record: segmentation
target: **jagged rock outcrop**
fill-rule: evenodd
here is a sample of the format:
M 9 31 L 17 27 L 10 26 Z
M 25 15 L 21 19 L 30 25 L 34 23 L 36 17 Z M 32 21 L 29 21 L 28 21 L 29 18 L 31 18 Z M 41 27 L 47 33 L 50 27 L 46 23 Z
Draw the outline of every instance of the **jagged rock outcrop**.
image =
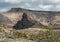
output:
M 22 21 L 25 21 L 25 23 L 28 23 L 27 21 L 32 22 L 36 21 L 36 23 L 34 25 L 35 27 L 38 27 L 37 24 L 41 24 L 45 26 L 50 26 L 55 28 L 60 28 L 60 12 L 52 12 L 52 11 L 34 11 L 34 10 L 22 9 L 22 8 L 13 8 L 11 10 L 7 11 L 7 12 L 1 13 L 5 17 L 8 18 L 9 21 L 11 22 L 7 24 L 11 24 L 11 26 L 13 26 L 16 25 L 19 22 L 20 23 L 21 22 L 22 23 Z M 26 19 L 28 20 L 26 21 L 23 18 L 22 16 L 25 16 L 23 15 L 25 13 L 27 14 L 27 18 Z M 5 19 L 6 21 L 8 21 Z M 0 20 L 0 21 L 2 21 Z M 3 18 L 3 17 L 2 17 Z M 4 20 L 4 19 L 3 20 Z M 6 23 L 6 22 L 5 22 Z M 23 22 L 24 23 L 24 22 Z M 39 26 L 40 26 L 40 25 Z
M 16 25 L 14 26 L 13 27 L 13 28 L 18 29 L 27 28 L 32 27 L 35 23 L 35 22 L 28 20 L 28 17 L 26 13 L 23 13 L 21 21 L 17 21 Z
M 23 13 L 22 18 L 19 22 L 18 20 L 17 23 L 12 27 L 15 29 L 20 29 L 29 28 L 35 26 L 33 27 L 40 26 L 43 24 L 37 22 L 37 21 L 32 20 L 31 18 L 29 19 L 27 14 L 25 13 Z

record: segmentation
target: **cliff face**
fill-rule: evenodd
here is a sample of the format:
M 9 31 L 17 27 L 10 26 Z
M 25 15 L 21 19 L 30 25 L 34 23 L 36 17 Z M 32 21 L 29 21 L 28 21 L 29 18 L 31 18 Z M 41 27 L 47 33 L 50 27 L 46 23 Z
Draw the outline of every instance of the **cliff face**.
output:
M 22 22 L 23 21 L 24 25 L 27 24 L 28 25 L 28 24 L 31 24 L 34 23 L 32 26 L 34 26 L 35 25 L 35 27 L 41 26 L 39 25 L 52 26 L 52 27 L 60 28 L 60 12 L 51 12 L 51 11 L 32 11 L 32 10 L 22 9 L 22 8 L 13 8 L 7 12 L 1 13 L 2 16 L 4 16 L 4 17 L 2 17 L 0 16 L 1 19 L 0 19 L 0 21 L 4 21 L 3 23 L 5 23 L 5 24 L 9 24 L 9 25 L 14 26 L 18 23 L 18 21 L 21 21 L 19 22 L 20 24 L 19 24 L 20 25 Z M 27 21 L 24 20 L 23 15 L 25 13 L 27 18 L 24 18 L 27 19 Z M 5 22 L 5 21 L 7 21 Z M 8 18 L 8 19 L 7 18 Z M 28 18 L 28 19 L 27 18 Z M 3 20 L 2 19 L 3 19 Z M 25 21 L 25 22 L 24 21 Z M 29 21 L 29 22 L 28 22 Z M 21 23 L 20 22 L 21 22 Z M 31 26 L 30 27 L 31 27 Z

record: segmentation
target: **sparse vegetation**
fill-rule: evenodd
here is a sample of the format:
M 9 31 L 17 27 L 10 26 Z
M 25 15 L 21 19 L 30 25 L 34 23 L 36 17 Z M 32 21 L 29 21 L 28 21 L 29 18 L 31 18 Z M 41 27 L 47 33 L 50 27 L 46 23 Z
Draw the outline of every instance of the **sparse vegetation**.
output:
M 49 28 L 49 29 L 47 29 L 47 31 L 39 31 L 39 33 L 38 34 L 26 34 L 25 32 L 21 32 L 22 31 L 14 30 L 14 29 L 9 29 L 9 30 L 7 28 L 4 28 L 4 27 L 0 26 L 0 39 L 2 39 L 2 41 L 4 41 L 4 42 L 9 42 L 10 41 L 11 42 L 11 39 L 14 40 L 18 39 L 20 41 L 21 39 L 27 39 L 27 40 L 36 41 L 36 42 L 60 42 L 60 37 L 58 37 L 58 35 L 56 31 L 53 31 L 54 30 L 48 27 L 45 27 L 45 28 Z M 8 30 L 7 32 L 5 30 Z M 9 32 L 10 31 L 10 32 Z
M 17 31 L 13 31 L 13 34 L 15 38 L 19 38 L 22 37 L 27 38 L 27 35 L 24 33 Z
M 48 29 L 48 30 L 44 32 L 45 31 L 41 31 L 36 35 L 30 35 L 30 39 L 33 40 L 37 41 L 38 42 L 60 42 L 60 40 L 56 32 L 55 32 L 50 29 Z

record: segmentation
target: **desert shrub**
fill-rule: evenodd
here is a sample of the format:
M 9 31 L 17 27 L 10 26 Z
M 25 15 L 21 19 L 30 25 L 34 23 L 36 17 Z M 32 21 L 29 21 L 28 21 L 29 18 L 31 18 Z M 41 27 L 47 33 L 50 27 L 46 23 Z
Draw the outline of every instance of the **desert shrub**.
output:
M 4 32 L 4 27 L 1 27 L 0 25 L 0 32 L 4 33 L 3 34 L 0 34 L 2 37 L 0 38 L 3 38 L 5 33 L 5 37 L 7 38 L 14 38 L 12 39 L 17 38 L 24 38 L 28 39 L 39 42 L 60 42 L 60 37 L 59 39 L 58 35 L 56 31 L 53 31 L 53 29 L 46 26 L 43 27 L 46 28 L 46 31 L 41 31 L 37 34 L 28 34 L 15 30 L 11 30 L 12 34 L 10 33 L 8 33 L 8 34 Z
M 56 32 L 49 28 L 49 29 L 46 30 L 48 31 L 40 31 L 38 34 L 34 35 L 30 35 L 30 38 L 28 39 L 33 40 L 34 40 L 38 42 L 60 42 L 59 38 Z
M 18 38 L 22 37 L 27 38 L 26 34 L 18 31 L 14 31 L 16 32 L 13 32 L 14 37 Z
M 40 32 L 38 35 L 38 37 L 39 41 L 46 42 L 59 42 L 58 37 L 56 32 L 51 30 L 52 29 L 48 29 L 48 30 L 44 32 Z

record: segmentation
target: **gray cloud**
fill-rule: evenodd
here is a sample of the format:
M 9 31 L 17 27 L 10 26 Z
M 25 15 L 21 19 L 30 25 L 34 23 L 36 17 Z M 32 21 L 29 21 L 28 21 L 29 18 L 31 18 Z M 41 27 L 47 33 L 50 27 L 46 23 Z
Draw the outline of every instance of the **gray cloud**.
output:
M 59 8 L 60 10 L 60 0 L 0 0 L 0 12 L 2 10 L 3 11 L 9 9 L 13 7 L 20 7 L 29 9 L 34 10 L 39 10 L 52 11 L 60 11 Z

